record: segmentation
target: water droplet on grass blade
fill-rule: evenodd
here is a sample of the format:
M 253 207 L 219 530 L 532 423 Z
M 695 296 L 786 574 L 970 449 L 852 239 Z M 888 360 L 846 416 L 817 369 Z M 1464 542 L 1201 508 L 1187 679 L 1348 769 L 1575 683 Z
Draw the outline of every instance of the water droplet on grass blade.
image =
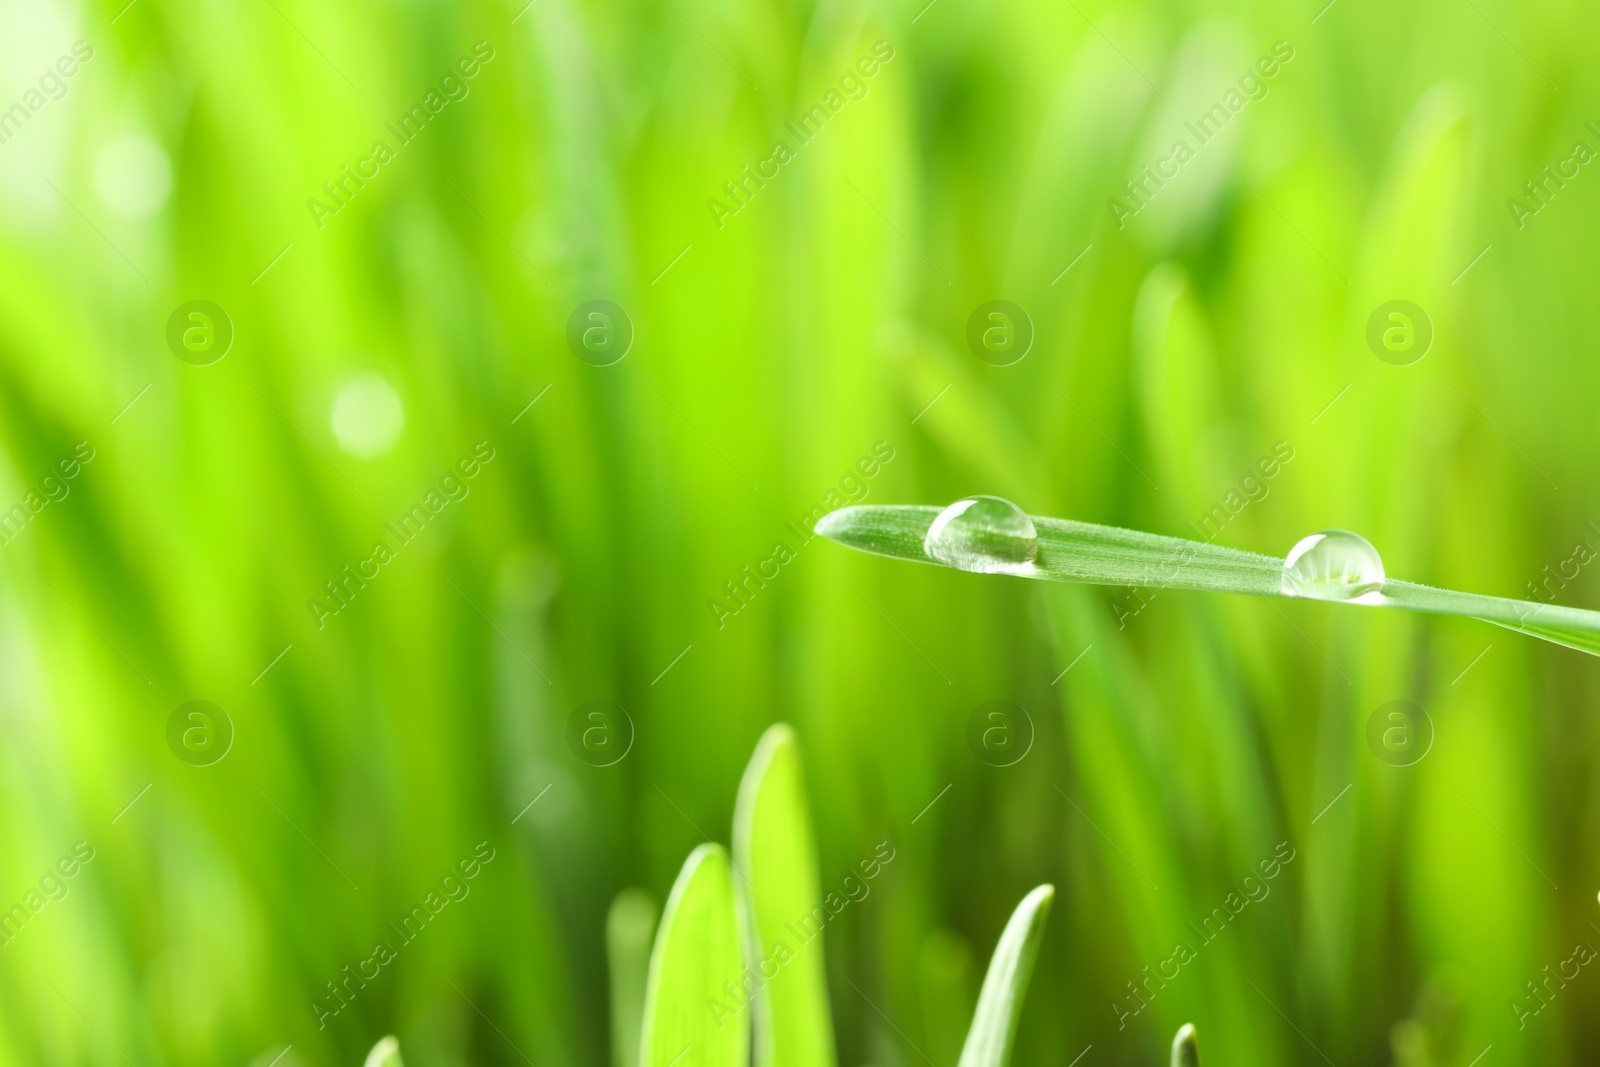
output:
M 1342 530 L 1325 530 L 1308 536 L 1297 543 L 1285 558 L 1281 588 L 1285 596 L 1332 601 L 1360 600 L 1379 592 L 1385 579 L 1383 563 L 1376 549 L 1358 534 Z
M 924 548 L 929 556 L 951 567 L 978 573 L 1030 573 L 1038 546 L 1036 530 L 1030 518 L 1012 502 L 994 496 L 976 496 L 961 500 L 947 507 L 935 518 L 924 539 Z

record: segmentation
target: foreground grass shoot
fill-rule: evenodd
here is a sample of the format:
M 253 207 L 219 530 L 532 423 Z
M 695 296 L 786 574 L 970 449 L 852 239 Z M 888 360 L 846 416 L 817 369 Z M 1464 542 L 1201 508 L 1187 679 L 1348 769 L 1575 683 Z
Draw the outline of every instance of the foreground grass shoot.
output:
M 975 1013 L 957 1067 L 1004 1067 L 1008 1063 L 1026 989 L 1032 973 L 1047 916 L 1055 891 L 1053 886 L 1041 885 L 1030 892 L 1016 908 L 1001 935 L 982 986 Z
M 1600 655 L 1600 612 L 1437 588 L 1387 577 L 1375 550 L 1358 536 L 1344 531 L 1324 531 L 1303 539 L 1284 559 L 1207 543 L 1058 518 L 1025 516 L 1016 506 L 992 497 L 976 497 L 942 508 L 931 506 L 849 506 L 830 513 L 816 523 L 816 532 L 849 547 L 870 553 L 971 571 L 1086 584 L 1178 589 L 1312 599 L 1471 617 L 1595 655 Z
M 822 898 L 798 741 L 792 729 L 782 724 L 771 727 L 761 738 L 743 776 L 735 806 L 733 842 L 735 868 L 749 880 L 739 879 L 739 889 L 746 901 L 744 933 L 757 974 L 774 974 L 756 994 L 754 1063 L 761 1067 L 835 1067 L 833 1027 L 828 1002 L 819 928 L 815 949 L 799 943 L 795 928 L 805 932 L 815 917 L 827 915 Z
M 1199 1067 L 1200 1062 L 1195 1029 L 1192 1024 L 1184 1024 L 1176 1034 L 1172 1044 L 1171 1059 L 1171 1067 Z
M 732 1023 L 708 1007 L 727 998 L 726 984 L 743 980 L 745 968 L 732 868 L 723 849 L 711 843 L 696 847 L 682 868 L 666 905 L 649 963 L 639 1055 L 639 1067 L 745 1067 L 749 1063 L 750 1033 L 748 1012 Z
M 791 727 L 772 726 L 760 741 L 741 781 L 734 817 L 732 864 L 718 846 L 702 845 L 690 856 L 672 891 L 651 953 L 638 1067 L 833 1067 L 836 1061 L 822 940 L 836 894 L 822 895 L 798 741 Z M 1011 917 L 996 948 L 961 1055 L 960 1067 L 1007 1067 L 1017 1021 L 1054 889 L 1046 884 L 1029 892 Z M 880 865 L 869 861 L 860 866 L 863 879 L 876 877 Z
M 621 1067 L 832 1067 L 836 1062 L 822 946 L 829 904 L 821 892 L 799 745 L 793 729 L 780 723 L 763 734 L 741 780 L 734 816 L 732 861 L 720 846 L 705 843 L 691 853 L 677 877 L 655 933 L 646 969 L 640 959 L 654 919 L 654 904 L 638 889 L 624 891 L 613 905 L 607 924 L 615 1040 L 627 1044 L 634 1029 L 637 1049 L 614 1058 Z M 1009 1067 L 1016 1030 L 1056 889 L 1048 884 L 1033 888 L 1015 908 L 995 946 L 957 1067 Z M 1192 1026 L 1184 1026 L 1173 1043 L 1173 1067 L 1199 1067 Z M 387 1036 L 370 1052 L 364 1067 L 401 1067 L 397 1039 Z M 876 878 L 877 866 L 862 864 L 862 877 Z
M 377 1043 L 369 1053 L 364 1063 L 364 1067 L 403 1067 L 397 1038 L 393 1036 L 386 1036 Z

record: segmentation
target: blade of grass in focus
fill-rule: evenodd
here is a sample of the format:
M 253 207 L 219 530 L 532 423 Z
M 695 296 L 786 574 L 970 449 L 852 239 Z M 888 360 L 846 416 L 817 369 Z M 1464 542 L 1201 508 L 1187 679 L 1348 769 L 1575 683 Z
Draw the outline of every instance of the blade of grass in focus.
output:
M 957 1067 L 1005 1067 L 1009 1059 L 1017 1022 L 1042 937 L 1045 921 L 1055 892 L 1053 886 L 1041 885 L 1032 890 L 1015 909 L 998 942 L 981 990 L 975 1014 Z
M 1031 568 L 1020 576 L 1075 583 L 1252 594 L 1271 597 L 1286 596 L 1282 589 L 1283 561 L 1277 558 L 1197 541 L 1063 519 L 1032 516 L 1039 547 Z M 1600 612 L 1436 588 L 1390 578 L 1383 582 L 1380 596 L 1360 604 L 1475 618 L 1594 655 L 1600 655 Z M 896 558 L 943 565 L 924 550 L 924 539 L 941 507 L 865 505 L 836 509 L 816 524 L 816 532 L 851 548 Z
M 749 902 L 744 915 L 747 951 L 751 960 L 766 960 L 780 941 L 795 938 L 785 927 L 802 927 L 822 910 L 813 833 L 809 816 L 798 743 L 791 727 L 781 724 L 769 728 L 761 739 L 742 779 L 735 812 L 734 849 L 737 866 L 750 880 L 739 887 Z M 795 944 L 793 958 L 777 957 L 783 968 L 783 978 L 766 983 L 757 994 L 759 1018 L 754 1062 L 762 1067 L 834 1067 L 834 1040 L 825 979 L 820 929 L 811 942 Z
M 1113 527 L 1033 516 L 1039 542 L 1032 577 L 1085 584 L 1126 585 L 1279 595 L 1282 564 L 1275 558 L 1208 544 Z M 827 515 L 815 525 L 817 532 L 848 547 L 896 558 L 941 565 L 924 551 L 923 543 L 928 529 L 942 508 L 929 506 L 867 506 L 844 507 Z
M 743 962 L 729 860 L 721 848 L 708 844 L 697 847 L 685 862 L 667 902 L 650 961 L 640 1045 L 639 1067 L 666 1067 L 679 1062 L 685 1067 L 747 1067 L 750 1028 L 746 1019 L 732 1025 L 721 1022 L 707 1006 L 725 999 L 725 983 L 742 981 Z

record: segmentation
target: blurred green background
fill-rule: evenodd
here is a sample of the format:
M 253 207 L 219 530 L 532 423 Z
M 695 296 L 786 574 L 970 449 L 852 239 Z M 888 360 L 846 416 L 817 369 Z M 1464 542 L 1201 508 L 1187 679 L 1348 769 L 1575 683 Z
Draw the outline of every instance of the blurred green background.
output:
M 0 506 L 22 508 L 0 547 L 0 907 L 26 910 L 0 952 L 0 1064 L 355 1064 L 382 1033 L 398 1033 L 409 1064 L 627 1064 L 609 1034 L 605 915 L 616 894 L 636 885 L 660 901 L 695 844 L 728 840 L 738 774 L 767 724 L 792 721 L 805 751 L 825 888 L 887 841 L 897 858 L 826 933 L 839 1060 L 843 1067 L 953 1065 L 987 955 L 1015 901 L 1042 880 L 1060 888 L 1019 1037 L 1019 1064 L 1157 1064 L 1179 1022 L 1196 1022 L 1209 1063 L 1498 1065 L 1592 1063 L 1600 1038 L 1598 968 L 1530 990 L 1600 935 L 1594 660 L 1470 621 L 1170 592 L 1144 597 L 875 560 L 805 536 L 805 523 L 838 502 L 941 503 L 982 491 L 1045 513 L 1187 536 L 1223 507 L 1217 542 L 1274 554 L 1326 526 L 1361 531 L 1397 577 L 1516 597 L 1541 582 L 1560 603 L 1600 605 L 1579 545 L 1600 551 L 1595 360 L 1600 181 L 1574 144 L 1600 151 L 1593 10 L 1575 3 L 1044 3 L 390 3 L 6 0 L 0 13 Z M 496 858 L 336 1017 L 310 1006 L 483 841 Z M 1295 859 L 1136 1014 L 1133 989 L 1284 841 Z M 972 710 L 996 698 L 1025 707 L 1037 736 L 1021 763 L 986 766 L 965 741 Z M 1035 339 L 1020 363 L 990 366 L 965 341 L 973 309 L 1000 297 L 1026 310 Z M 1420 763 L 1392 767 L 1365 740 L 1374 709 L 1394 698 L 1421 704 L 1436 735 Z M 1421 362 L 1391 366 L 1368 349 L 1368 316 L 1395 298 L 1424 308 L 1435 334 Z M 634 743 L 612 767 L 582 762 L 566 737 L 575 708 L 597 698 L 627 709 Z M 568 317 L 596 298 L 625 308 L 634 335 L 625 359 L 598 367 L 568 346 Z M 191 366 L 166 341 L 174 308 L 202 298 L 223 308 L 235 336 L 220 362 Z M 192 767 L 167 740 L 174 708 L 196 698 L 223 708 L 234 736 L 221 761 Z M 1123 227 L 1109 202 L 1182 140 L 1194 153 Z M 407 544 L 388 532 L 478 448 L 491 455 Z M 381 539 L 395 554 L 335 615 L 325 584 L 364 566 Z M 1220 102 L 1228 122 L 1203 146 L 1187 127 Z M 429 121 L 407 144 L 390 129 L 416 105 Z M 819 105 L 828 119 L 808 141 L 789 127 Z

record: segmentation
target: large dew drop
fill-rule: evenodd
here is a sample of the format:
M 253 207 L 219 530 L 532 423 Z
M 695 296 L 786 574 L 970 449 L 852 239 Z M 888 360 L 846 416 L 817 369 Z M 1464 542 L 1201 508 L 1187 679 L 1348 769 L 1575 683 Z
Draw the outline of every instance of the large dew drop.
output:
M 978 573 L 1030 574 L 1038 546 L 1036 530 L 1030 518 L 1012 502 L 994 496 L 976 496 L 961 500 L 947 507 L 937 516 L 925 536 L 924 549 L 932 558 L 952 567 Z
M 1341 530 L 1326 530 L 1308 536 L 1297 543 L 1285 558 L 1281 589 L 1285 596 L 1332 601 L 1353 601 L 1378 593 L 1385 579 L 1383 563 L 1376 549 L 1364 538 L 1352 532 Z

